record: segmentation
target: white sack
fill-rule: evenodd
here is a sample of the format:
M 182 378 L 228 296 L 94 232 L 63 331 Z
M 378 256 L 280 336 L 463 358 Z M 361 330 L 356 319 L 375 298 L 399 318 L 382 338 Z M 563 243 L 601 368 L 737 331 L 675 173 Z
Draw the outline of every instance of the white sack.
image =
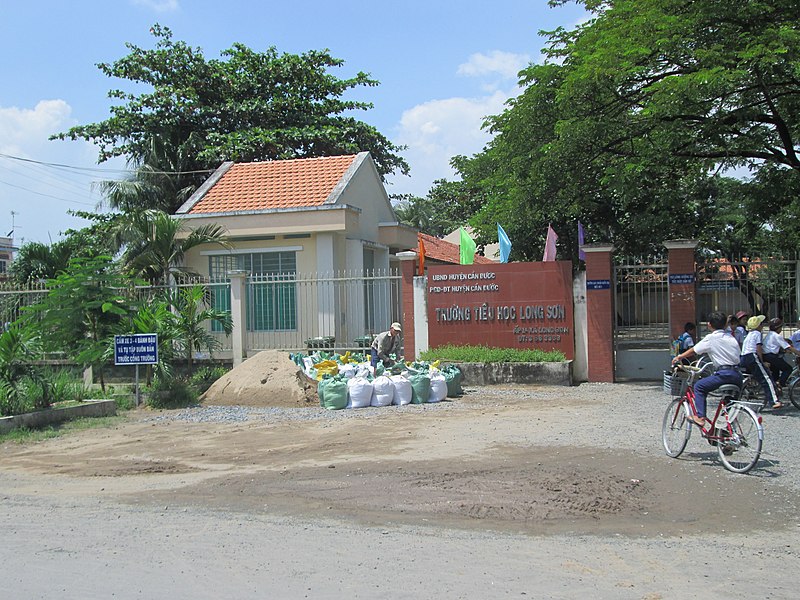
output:
M 372 383 L 373 387 L 373 392 L 371 401 L 371 405 L 375 407 L 383 407 L 391 405 L 393 401 L 395 393 L 395 386 L 393 382 L 389 377 L 382 375 L 374 379 Z
M 390 378 L 394 385 L 394 391 L 393 404 L 398 405 L 406 405 L 411 403 L 412 397 L 412 389 L 410 381 L 401 375 L 392 375 Z
M 373 386 L 372 382 L 362 377 L 356 376 L 347 380 L 348 394 L 348 408 L 360 408 L 369 407 L 372 398 Z
M 430 386 L 430 394 L 428 400 L 429 403 L 439 402 L 447 397 L 447 386 L 445 376 L 438 370 L 436 371 L 431 371 L 430 376 L 431 385 Z
M 353 378 L 356 374 L 356 369 L 355 364 L 349 363 L 339 365 L 338 370 L 339 374 L 341 374 L 345 376 L 349 379 Z

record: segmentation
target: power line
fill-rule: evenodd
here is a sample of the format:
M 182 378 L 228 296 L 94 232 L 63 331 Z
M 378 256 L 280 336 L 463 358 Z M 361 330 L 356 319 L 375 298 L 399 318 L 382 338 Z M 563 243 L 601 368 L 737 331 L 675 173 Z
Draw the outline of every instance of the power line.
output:
M 62 198 L 27 188 L 1 180 L 0 179 L 0 184 L 4 184 L 8 186 L 12 187 L 31 193 L 61 201 L 71 203 L 94 207 L 95 205 L 94 203 L 84 202 Z
M 13 160 L 41 165 L 54 168 L 66 169 L 78 172 L 99 173 L 136 174 L 138 169 L 105 169 L 97 167 L 81 167 L 57 163 L 53 163 L 31 159 L 0 153 L 0 157 Z M 152 174 L 171 175 L 207 174 L 213 172 L 213 168 L 203 170 L 181 171 L 151 171 Z

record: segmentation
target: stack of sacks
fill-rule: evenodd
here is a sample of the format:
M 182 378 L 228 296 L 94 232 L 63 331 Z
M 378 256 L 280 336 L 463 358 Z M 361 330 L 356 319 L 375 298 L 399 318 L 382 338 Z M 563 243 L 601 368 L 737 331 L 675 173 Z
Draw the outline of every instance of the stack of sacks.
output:
M 318 393 L 321 406 L 331 410 L 346 408 L 382 407 L 392 405 L 418 404 L 439 402 L 450 396 L 461 395 L 461 372 L 455 365 L 449 365 L 440 370 L 437 362 L 431 363 L 420 361 L 404 365 L 400 364 L 387 371 L 381 363 L 374 369 L 363 355 L 340 355 L 317 351 L 307 356 L 292 354 L 291 359 L 301 367 L 307 376 L 318 381 Z

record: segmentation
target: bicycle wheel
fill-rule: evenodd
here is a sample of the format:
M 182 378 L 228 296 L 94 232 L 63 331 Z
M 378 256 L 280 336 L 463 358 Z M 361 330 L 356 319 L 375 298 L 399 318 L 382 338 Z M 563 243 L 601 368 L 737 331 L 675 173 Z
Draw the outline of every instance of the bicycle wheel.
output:
M 759 413 L 765 404 L 765 397 L 763 389 L 760 382 L 759 382 L 753 377 L 749 377 L 744 384 L 740 398 L 740 401 L 748 404 L 751 409 Z
M 670 403 L 665 411 L 662 423 L 662 442 L 667 455 L 674 458 L 679 457 L 687 445 L 691 432 L 691 425 L 687 417 L 686 407 L 681 398 L 675 398 Z
M 719 457 L 726 469 L 735 473 L 747 473 L 755 466 L 759 459 L 761 453 L 763 441 L 763 428 L 759 422 L 757 415 L 749 407 L 734 404 L 726 411 L 729 427 L 727 431 L 728 439 L 717 446 Z
M 800 378 L 796 378 L 791 381 L 788 387 L 788 395 L 789 399 L 794 406 L 798 409 L 800 409 Z

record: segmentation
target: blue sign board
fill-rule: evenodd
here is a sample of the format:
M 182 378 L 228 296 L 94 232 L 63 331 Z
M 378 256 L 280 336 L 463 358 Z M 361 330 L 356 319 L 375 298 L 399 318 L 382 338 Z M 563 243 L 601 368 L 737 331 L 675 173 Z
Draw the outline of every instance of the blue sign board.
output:
M 693 284 L 695 281 L 695 273 L 689 273 L 687 274 L 669 274 L 669 284 Z
M 587 290 L 605 290 L 610 289 L 610 280 L 604 279 L 599 280 L 587 280 L 586 285 Z
M 158 334 L 147 334 L 117 335 L 114 339 L 114 343 L 115 365 L 158 364 Z

